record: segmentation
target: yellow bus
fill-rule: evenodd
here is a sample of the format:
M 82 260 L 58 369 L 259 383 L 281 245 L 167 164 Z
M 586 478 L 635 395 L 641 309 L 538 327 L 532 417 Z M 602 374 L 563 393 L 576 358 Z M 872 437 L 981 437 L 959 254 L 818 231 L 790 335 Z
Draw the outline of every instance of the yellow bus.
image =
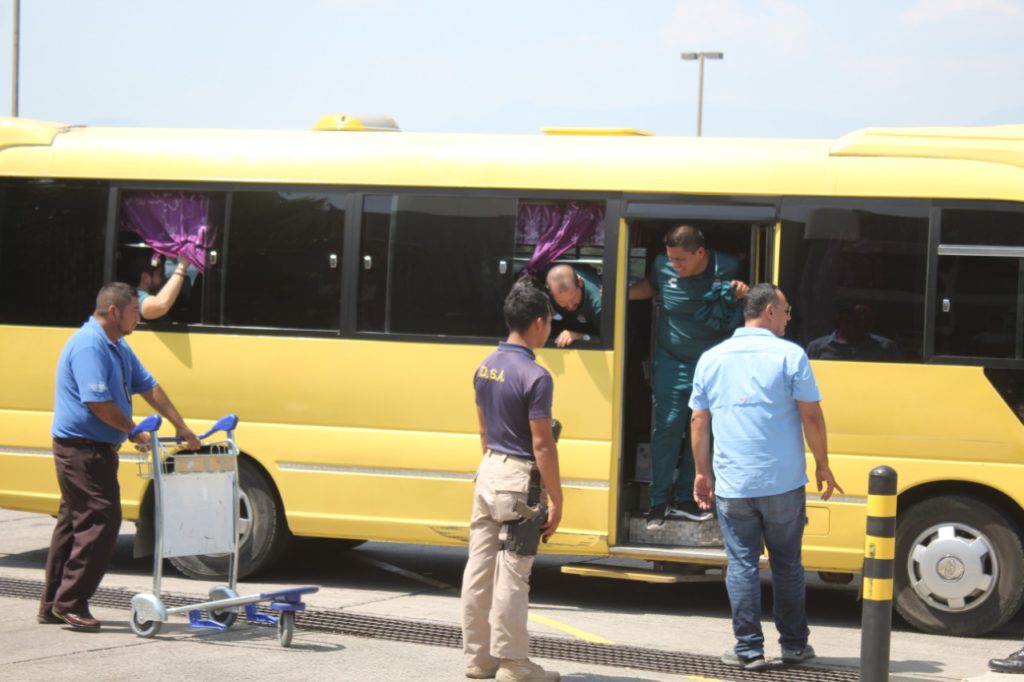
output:
M 998 627 L 1018 612 L 1024 592 L 1024 126 L 950 129 L 868 129 L 834 140 L 663 138 L 629 130 L 549 130 L 537 135 L 413 134 L 357 117 L 328 115 L 311 131 L 119 130 L 0 118 L 0 507 L 53 514 L 59 503 L 49 443 L 55 361 L 71 331 L 86 321 L 101 283 L 120 277 L 145 231 L 130 207 L 150 200 L 199 210 L 204 270 L 165 320 L 139 326 L 130 344 L 197 428 L 230 410 L 241 416 L 244 576 L 271 565 L 295 536 L 455 545 L 466 543 L 472 476 L 480 456 L 470 381 L 477 363 L 504 335 L 500 301 L 522 270 L 558 261 L 590 268 L 603 284 L 600 333 L 566 348 L 545 348 L 537 356 L 555 377 L 555 415 L 564 426 L 559 447 L 565 493 L 564 521 L 545 551 L 614 559 L 606 567 L 566 566 L 571 573 L 680 581 L 697 566 L 712 572 L 726 563 L 715 524 L 671 521 L 661 531 L 646 530 L 652 306 L 626 300 L 627 284 L 646 273 L 667 227 L 684 222 L 701 227 L 712 247 L 736 256 L 747 280 L 778 282 L 794 307 L 787 337 L 808 349 L 824 397 L 833 469 L 847 493 L 824 504 L 810 494 L 804 548 L 805 565 L 831 579 L 848 579 L 862 570 L 868 472 L 885 463 L 900 474 L 895 607 L 910 624 L 927 631 L 972 635 Z M 120 456 L 124 517 L 138 521 L 141 545 L 151 524 L 152 496 L 127 447 Z M 222 557 L 174 559 L 187 575 L 202 577 L 222 571 Z

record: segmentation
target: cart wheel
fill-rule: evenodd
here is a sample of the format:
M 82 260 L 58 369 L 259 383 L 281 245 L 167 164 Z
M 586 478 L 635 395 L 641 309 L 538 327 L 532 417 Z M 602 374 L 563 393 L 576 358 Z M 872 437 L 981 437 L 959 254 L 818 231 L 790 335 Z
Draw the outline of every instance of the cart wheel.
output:
M 236 621 L 238 616 L 238 607 L 232 606 L 221 609 L 215 609 L 211 608 L 209 612 L 211 619 L 223 625 L 227 628 L 231 627 Z M 226 586 L 216 586 L 209 591 L 209 598 L 211 601 L 236 598 L 238 594 Z
M 294 634 L 295 626 L 295 611 L 281 611 L 278 621 L 278 633 L 281 646 L 286 647 L 290 646 Z
M 161 630 L 162 622 L 158 620 L 144 621 L 140 621 L 137 610 L 133 607 L 130 614 L 129 627 L 138 637 L 149 638 L 154 637 Z

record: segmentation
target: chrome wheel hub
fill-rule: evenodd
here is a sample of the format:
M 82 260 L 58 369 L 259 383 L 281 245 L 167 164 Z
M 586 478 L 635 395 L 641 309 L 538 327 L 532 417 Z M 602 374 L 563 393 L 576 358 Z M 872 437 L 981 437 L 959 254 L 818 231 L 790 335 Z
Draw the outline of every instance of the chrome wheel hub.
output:
M 982 604 L 995 588 L 999 573 L 999 566 L 989 538 L 979 531 L 967 525 L 955 523 L 943 523 L 928 528 L 914 540 L 906 566 L 910 584 L 924 602 L 931 607 L 945 612 L 961 612 L 968 611 Z

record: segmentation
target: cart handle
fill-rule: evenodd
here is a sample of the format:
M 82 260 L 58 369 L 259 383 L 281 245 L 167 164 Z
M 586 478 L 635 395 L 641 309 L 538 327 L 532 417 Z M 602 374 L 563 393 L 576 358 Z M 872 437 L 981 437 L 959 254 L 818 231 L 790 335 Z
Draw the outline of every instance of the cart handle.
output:
M 238 416 L 235 414 L 227 414 L 219 419 L 208 431 L 198 436 L 199 439 L 202 440 L 219 431 L 229 432 L 235 429 L 239 420 Z
M 162 422 L 161 416 L 157 414 L 154 414 L 147 417 L 134 427 L 130 433 L 129 439 L 133 440 L 139 433 L 146 432 L 150 432 L 150 433 L 158 431 Z
M 234 414 L 229 414 L 222 417 L 207 431 L 197 436 L 198 440 L 203 440 L 220 431 L 229 432 L 235 429 L 239 420 L 238 416 Z M 139 433 L 144 432 L 154 432 L 158 431 L 162 423 L 161 415 L 153 414 L 141 421 L 131 432 L 129 438 L 132 439 Z M 168 443 L 173 442 L 177 443 L 182 441 L 182 439 L 176 437 L 162 437 L 157 440 Z

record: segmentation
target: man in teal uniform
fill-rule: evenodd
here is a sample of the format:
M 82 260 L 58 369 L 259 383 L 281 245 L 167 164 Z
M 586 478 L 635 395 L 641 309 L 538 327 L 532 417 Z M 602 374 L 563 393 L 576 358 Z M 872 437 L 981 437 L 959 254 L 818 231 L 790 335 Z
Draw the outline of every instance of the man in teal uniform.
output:
M 660 299 L 652 377 L 652 386 L 655 408 L 655 423 L 651 438 L 651 468 L 649 528 L 662 527 L 666 517 L 702 521 L 711 518 L 711 514 L 698 508 L 692 497 L 694 470 L 692 449 L 688 432 L 691 412 L 688 406 L 696 364 L 702 353 L 729 336 L 742 320 L 742 306 L 734 303 L 746 295 L 749 286 L 738 279 L 738 261 L 729 255 L 706 248 L 703 234 L 694 226 L 680 225 L 669 229 L 664 238 L 666 252 L 655 257 L 649 276 L 629 288 L 629 300 Z M 680 444 L 685 438 L 683 453 L 679 456 Z
M 562 264 L 558 264 L 549 269 L 546 276 L 546 286 L 550 296 L 553 310 L 553 333 L 556 347 L 564 348 L 578 341 L 589 341 L 600 334 L 600 328 L 602 287 L 600 277 L 589 269 Z

